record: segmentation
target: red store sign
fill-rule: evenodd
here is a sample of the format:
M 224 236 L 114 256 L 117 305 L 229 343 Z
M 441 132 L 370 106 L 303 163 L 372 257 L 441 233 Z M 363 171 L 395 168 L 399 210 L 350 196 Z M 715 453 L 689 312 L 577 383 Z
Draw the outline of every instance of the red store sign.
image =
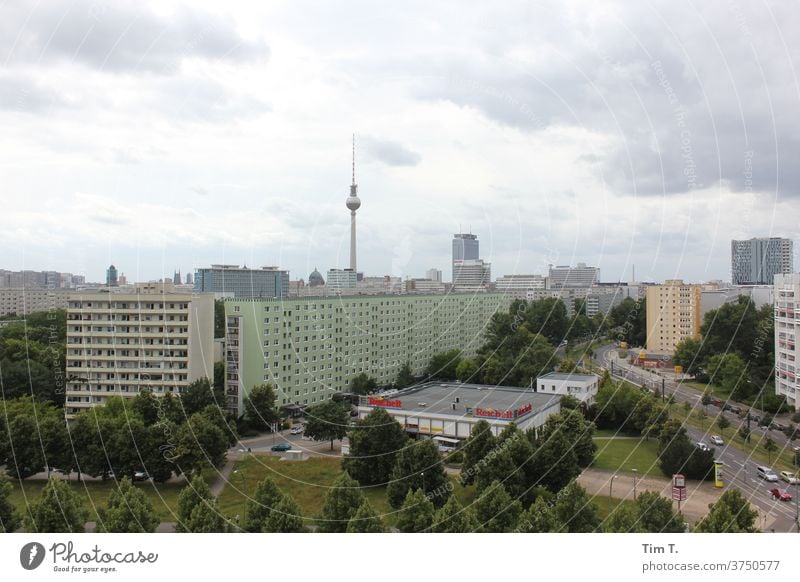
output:
M 487 418 L 493 418 L 505 420 L 512 420 L 525 415 L 532 411 L 532 404 L 528 404 L 515 410 L 496 410 L 492 409 L 476 408 L 473 416 Z
M 387 408 L 402 408 L 402 401 L 398 399 L 396 400 L 386 400 L 386 399 L 370 397 L 368 400 L 368 406 L 375 406 Z

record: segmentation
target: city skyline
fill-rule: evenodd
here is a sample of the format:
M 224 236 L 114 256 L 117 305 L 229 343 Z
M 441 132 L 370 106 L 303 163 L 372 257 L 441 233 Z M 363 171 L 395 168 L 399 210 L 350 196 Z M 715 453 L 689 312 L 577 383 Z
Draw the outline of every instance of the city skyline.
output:
M 412 277 L 449 264 L 449 237 L 467 224 L 482 237 L 482 256 L 497 274 L 544 272 L 548 264 L 597 264 L 606 280 L 630 280 L 634 263 L 638 280 L 729 280 L 730 241 L 758 236 L 798 238 L 800 178 L 793 164 L 777 164 L 798 154 L 792 60 L 800 41 L 783 29 L 792 19 L 791 7 L 737 7 L 737 19 L 717 7 L 679 5 L 548 7 L 545 19 L 521 5 L 505 14 L 479 7 L 320 7 L 299 18 L 285 6 L 220 7 L 212 2 L 117 4 L 99 10 L 82 0 L 67 8 L 20 2 L 6 9 L 0 50 L 7 68 L 0 82 L 0 116 L 4 124 L 4 216 L 9 227 L 0 234 L 5 269 L 72 270 L 99 282 L 112 262 L 132 281 L 171 277 L 176 264 L 186 271 L 214 263 L 277 265 L 305 278 L 316 266 L 346 268 L 349 263 L 349 226 L 341 208 L 349 177 L 350 137 L 354 129 L 359 146 L 359 186 L 370 202 L 359 213 L 360 272 Z

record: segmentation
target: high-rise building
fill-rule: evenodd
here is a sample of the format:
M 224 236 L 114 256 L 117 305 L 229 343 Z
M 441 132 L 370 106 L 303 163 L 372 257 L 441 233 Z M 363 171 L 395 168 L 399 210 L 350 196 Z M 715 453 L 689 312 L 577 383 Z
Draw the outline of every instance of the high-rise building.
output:
M 598 267 L 590 267 L 583 263 L 578 263 L 576 267 L 566 266 L 550 266 L 549 271 L 547 284 L 550 289 L 573 288 L 591 287 L 599 282 L 600 275 Z
M 677 344 L 687 338 L 699 338 L 701 319 L 701 296 L 702 286 L 695 284 L 686 284 L 681 280 L 666 280 L 663 285 L 655 285 L 647 287 L 646 294 L 647 351 L 662 353 L 673 353 Z
M 70 294 L 68 301 L 66 341 L 66 414 L 71 416 L 84 409 L 103 403 L 111 396 L 135 397 L 141 390 L 148 390 L 158 397 L 170 392 L 178 395 L 192 382 L 201 378 L 213 378 L 214 355 L 214 306 L 212 294 L 176 293 L 173 286 L 162 283 L 136 284 L 134 292 L 124 292 L 109 288 Z
M 508 309 L 512 300 L 509 296 L 496 293 L 481 294 L 345 296 L 255 300 L 229 300 L 225 302 L 226 328 L 226 394 L 229 409 L 237 415 L 242 414 L 244 399 L 253 386 L 268 382 L 275 386 L 278 406 L 309 405 L 329 399 L 335 392 L 348 391 L 351 378 L 362 372 L 376 378 L 380 385 L 388 385 L 396 379 L 401 367 L 408 361 L 414 374 L 422 374 L 434 353 L 455 349 L 460 350 L 462 357 L 472 357 L 483 342 L 483 331 L 495 312 Z
M 193 277 L 191 272 L 190 272 L 186 274 L 185 279 L 185 284 L 189 285 L 193 285 Z
M 429 280 L 441 283 L 442 281 L 442 272 L 440 269 L 432 268 L 426 271 L 425 278 Z
M 214 293 L 215 297 L 256 298 L 285 297 L 289 295 L 289 272 L 273 266 L 263 267 L 259 269 L 252 269 L 245 266 L 215 264 L 208 268 L 201 268 L 196 270 L 193 289 L 197 292 Z
M 181 273 L 180 270 L 176 270 L 174 274 L 173 279 L 173 283 L 176 285 L 181 285 L 182 283 Z
M 0 316 L 15 315 L 20 317 L 34 312 L 51 311 L 57 309 L 65 309 L 68 303 L 69 289 L 25 288 L 0 288 Z
M 116 268 L 113 264 L 108 267 L 106 274 L 106 285 L 110 287 L 118 286 L 118 273 Z
M 479 259 L 475 260 L 456 260 L 453 264 L 453 291 L 484 291 L 486 287 L 491 281 L 491 263 L 486 263 L 482 260 Z
M 731 240 L 731 279 L 733 285 L 772 285 L 776 274 L 787 274 L 793 272 L 793 240 L 785 238 L 773 237 L 769 238 L 754 238 L 747 240 Z
M 495 287 L 498 292 L 510 293 L 516 298 L 525 299 L 527 290 L 532 289 L 545 289 L 545 279 L 542 275 L 530 274 L 515 274 L 498 277 L 495 282 Z
M 356 211 L 361 207 L 361 201 L 357 194 L 357 185 L 355 181 L 355 142 L 353 137 L 353 145 L 352 178 L 350 189 L 350 194 L 346 201 L 346 207 L 350 210 L 351 218 L 350 249 L 350 270 L 357 274 L 356 230 Z
M 456 261 L 475 260 L 479 260 L 479 242 L 476 235 L 472 234 L 457 233 L 453 235 L 452 248 L 452 260 L 453 268 L 451 273 L 452 277 L 451 281 L 455 282 L 455 265 Z
M 330 269 L 328 272 L 326 286 L 327 290 L 334 293 L 346 289 L 354 289 L 357 285 L 357 273 L 351 269 Z
M 800 274 L 775 275 L 774 282 L 775 305 L 774 312 L 775 381 L 775 391 L 778 396 L 785 396 L 789 405 L 796 410 L 800 410 L 800 368 L 800 348 L 796 340 L 800 334 Z

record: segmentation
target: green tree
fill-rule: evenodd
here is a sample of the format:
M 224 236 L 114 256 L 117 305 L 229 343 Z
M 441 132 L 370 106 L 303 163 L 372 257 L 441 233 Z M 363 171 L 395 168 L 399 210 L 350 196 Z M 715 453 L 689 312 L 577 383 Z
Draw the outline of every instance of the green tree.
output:
M 364 500 L 348 523 L 346 528 L 347 533 L 384 533 L 386 529 L 381 519 L 371 506 L 368 500 Z
M 456 369 L 456 377 L 459 381 L 466 382 L 472 381 L 476 378 L 479 371 L 478 365 L 471 359 L 463 359 L 458 365 Z
M 225 338 L 226 333 L 224 301 L 220 299 L 216 299 L 214 302 L 214 338 Z
M 710 505 L 710 512 L 697 525 L 694 531 L 701 533 L 753 533 L 758 531 L 755 523 L 759 513 L 752 508 L 747 500 L 738 489 L 731 488 L 725 491 L 716 503 Z
M 529 483 L 541 486 L 554 493 L 559 492 L 580 474 L 581 470 L 578 462 L 578 458 L 574 443 L 576 436 L 567 434 L 560 429 L 544 434 L 534 441 L 533 448 L 535 452 L 532 462 L 533 468 L 533 476 Z
M 24 520 L 24 530 L 33 533 L 75 533 L 84 532 L 87 513 L 83 507 L 81 496 L 70 487 L 68 483 L 52 476 L 43 489 L 40 497 L 29 504 Z
M 477 531 L 477 523 L 472 508 L 463 508 L 455 495 L 451 495 L 443 506 L 435 513 L 432 531 L 438 533 L 469 533 Z
M 685 529 L 683 516 L 672 509 L 672 502 L 655 492 L 646 491 L 639 494 L 635 502 L 631 505 L 619 505 L 607 521 L 605 531 L 616 533 L 683 533 Z
M 201 378 L 190 383 L 180 394 L 180 400 L 184 413 L 184 418 L 189 417 L 205 408 L 206 406 L 213 405 L 224 408 L 225 404 L 224 389 L 219 389 L 212 385 L 208 378 Z
M 568 335 L 569 323 L 566 307 L 560 298 L 546 298 L 531 302 L 525 313 L 526 327 L 534 334 L 542 334 L 552 345 L 557 345 Z
M 517 529 L 519 533 L 555 533 L 563 530 L 563 525 L 558 519 L 555 512 L 555 508 L 547 502 L 543 496 L 539 496 L 533 504 L 521 515 Z
M 226 533 L 230 531 L 236 531 L 228 520 L 221 512 L 216 498 L 211 498 L 198 504 L 193 508 L 187 522 L 186 520 L 187 527 L 186 531 L 192 533 Z
M 730 421 L 722 414 L 720 414 L 717 419 L 716 423 L 718 427 L 721 431 L 723 431 L 731 425 Z
M 346 531 L 350 522 L 366 500 L 358 482 L 351 477 L 345 471 L 335 482 L 326 495 L 320 516 L 317 521 L 318 525 L 318 532 L 339 533 Z
M 401 532 L 408 533 L 413 533 L 429 531 L 432 526 L 435 512 L 433 504 L 421 490 L 417 490 L 413 491 L 409 490 L 401 509 L 398 515 L 396 525 Z
M 5 473 L 0 472 L 0 533 L 11 533 L 19 529 L 21 523 L 21 519 L 14 506 L 10 501 L 9 498 L 12 493 L 13 488 Z
M 542 437 L 546 439 L 551 435 L 559 431 L 571 442 L 576 455 L 579 467 L 587 467 L 593 462 L 598 447 L 594 442 L 593 437 L 595 429 L 594 423 L 587 421 L 581 412 L 576 410 L 564 409 L 562 403 L 562 411 L 549 417 L 545 423 L 542 432 Z
M 265 531 L 264 527 L 268 524 L 273 512 L 284 498 L 284 495 L 271 478 L 267 477 L 258 484 L 252 498 L 247 502 L 245 510 L 245 518 L 243 522 L 243 530 L 254 533 Z
M 496 439 L 492 433 L 492 429 L 488 422 L 483 419 L 474 424 L 470 435 L 465 441 L 461 449 L 463 452 L 463 460 L 460 477 L 462 484 L 467 485 L 474 483 L 483 461 L 489 452 L 495 448 L 496 444 Z
M 151 533 L 155 531 L 160 521 L 147 496 L 139 489 L 135 488 L 128 477 L 123 477 L 118 487 L 111 492 L 106 507 L 98 509 L 99 519 L 97 525 L 97 531 L 101 533 Z
M 368 376 L 366 373 L 362 372 L 351 379 L 349 388 L 351 393 L 361 395 L 365 395 L 376 390 L 377 388 L 377 380 L 373 377 Z
M 741 357 L 735 353 L 719 353 L 709 358 L 705 365 L 706 372 L 709 376 L 712 383 L 718 386 L 723 390 L 730 393 L 732 399 L 736 400 L 740 400 L 747 397 L 751 392 L 750 383 L 745 364 Z
M 771 465 L 771 458 L 772 454 L 779 448 L 773 439 L 769 437 L 765 437 L 763 444 L 764 449 L 768 454 L 768 461 Z
M 332 400 L 327 400 L 308 409 L 306 416 L 305 435 L 317 441 L 324 441 L 329 440 L 331 444 L 331 451 L 333 447 L 334 440 L 340 440 L 346 435 L 349 423 L 349 414 L 348 407 Z
M 462 360 L 461 355 L 459 350 L 451 350 L 446 352 L 435 353 L 432 357 L 426 369 L 425 374 L 428 378 L 447 380 L 455 380 L 457 377 L 457 369 Z
M 746 443 L 750 441 L 751 433 L 750 429 L 747 428 L 746 424 L 742 424 L 739 429 L 738 433 L 741 438 Z
M 562 525 L 561 531 L 572 533 L 586 533 L 595 531 L 600 525 L 597 507 L 591 500 L 584 489 L 574 480 L 558 494 L 554 508 L 556 518 Z
M 396 509 L 401 507 L 409 490 L 419 489 L 429 496 L 435 507 L 441 507 L 450 495 L 450 489 L 448 485 L 448 479 L 441 461 L 436 443 L 431 438 L 412 442 L 398 452 L 387 490 L 387 495 L 390 505 Z
M 224 460 L 228 445 L 227 438 L 220 428 L 200 414 L 194 414 L 189 420 L 178 428 L 176 435 L 177 444 L 175 451 L 176 464 L 185 473 L 202 470 L 203 468 L 219 466 Z
M 705 360 L 702 349 L 703 345 L 701 340 L 691 337 L 683 340 L 676 345 L 673 356 L 673 363 L 682 367 L 684 373 L 694 376 L 699 372 Z
M 176 531 L 180 533 L 187 533 L 196 531 L 197 522 L 194 518 L 200 515 L 200 511 L 195 517 L 194 511 L 199 506 L 207 506 L 214 499 L 206 482 L 200 474 L 195 474 L 187 485 L 182 488 L 178 496 L 176 511 Z
M 278 414 L 276 410 L 276 397 L 273 386 L 267 383 L 256 386 L 246 395 L 244 403 L 246 417 L 249 425 L 254 429 L 264 431 L 270 429 L 271 424 L 278 420 Z
M 393 469 L 397 453 L 407 444 L 408 438 L 402 428 L 394 418 L 381 408 L 375 408 L 348 433 L 350 444 L 350 454 L 343 459 L 342 464 L 343 468 L 363 486 L 384 484 L 388 482 Z
M 707 406 L 710 404 L 711 400 L 711 396 L 708 390 L 704 391 L 701 397 L 701 403 L 703 406 Z
M 416 381 L 412 373 L 410 362 L 406 361 L 401 367 L 398 374 L 395 384 L 395 388 L 404 388 L 412 385 Z
M 659 436 L 659 465 L 663 473 L 668 476 L 675 474 L 685 474 L 688 478 L 707 479 L 713 470 L 713 451 L 705 451 L 701 450 L 691 443 L 681 422 L 676 419 L 670 419 L 665 424 Z
M 301 511 L 299 507 L 292 497 L 284 493 L 280 500 L 275 504 L 262 525 L 261 533 L 299 533 L 305 531 L 304 521 L 301 515 Z
M 480 531 L 487 533 L 501 533 L 514 531 L 517 526 L 522 509 L 520 501 L 511 497 L 499 481 L 494 481 L 481 492 L 475 502 L 475 515 Z

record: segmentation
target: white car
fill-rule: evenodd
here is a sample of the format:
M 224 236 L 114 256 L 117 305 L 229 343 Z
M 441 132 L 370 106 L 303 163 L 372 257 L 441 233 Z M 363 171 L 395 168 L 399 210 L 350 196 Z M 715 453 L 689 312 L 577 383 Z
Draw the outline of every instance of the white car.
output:
M 721 446 L 725 445 L 723 440 L 720 436 L 716 435 L 712 435 L 709 439 L 711 443 L 717 446 Z
M 292 427 L 290 431 L 290 434 L 295 435 L 303 433 L 304 427 L 301 425 L 298 426 Z
M 702 442 L 699 442 L 695 444 L 697 448 L 703 451 L 710 451 L 711 449 L 706 443 Z
M 789 471 L 780 471 L 780 478 L 784 481 L 790 484 L 795 485 L 800 483 L 800 479 L 798 479 L 797 474 L 793 473 Z

